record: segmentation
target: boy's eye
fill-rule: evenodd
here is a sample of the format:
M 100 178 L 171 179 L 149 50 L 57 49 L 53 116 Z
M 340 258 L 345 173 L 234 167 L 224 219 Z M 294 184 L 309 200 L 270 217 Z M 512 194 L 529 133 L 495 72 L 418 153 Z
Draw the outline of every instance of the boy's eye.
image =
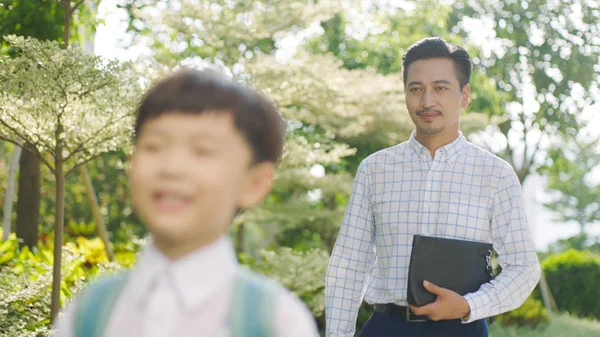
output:
M 156 143 L 151 142 L 141 143 L 141 148 L 146 151 L 151 152 L 156 152 L 160 150 L 160 145 Z
M 209 155 L 213 152 L 211 151 L 205 147 L 196 147 L 192 149 L 194 153 L 195 154 L 199 156 L 204 156 Z

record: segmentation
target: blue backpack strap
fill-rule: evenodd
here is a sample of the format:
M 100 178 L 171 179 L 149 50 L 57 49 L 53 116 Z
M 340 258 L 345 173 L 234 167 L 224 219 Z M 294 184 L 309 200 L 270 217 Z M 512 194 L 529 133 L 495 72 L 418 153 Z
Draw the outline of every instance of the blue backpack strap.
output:
M 231 337 L 269 337 L 274 336 L 274 309 L 276 300 L 279 293 L 279 287 L 275 282 L 252 272 L 242 267 L 238 274 L 235 284 L 231 315 L 230 319 L 231 325 Z
M 103 334 L 108 323 L 109 318 L 121 290 L 125 284 L 127 279 L 127 273 L 121 273 L 119 274 L 100 278 L 86 287 L 77 300 L 75 309 L 74 332 L 74 337 L 101 337 Z

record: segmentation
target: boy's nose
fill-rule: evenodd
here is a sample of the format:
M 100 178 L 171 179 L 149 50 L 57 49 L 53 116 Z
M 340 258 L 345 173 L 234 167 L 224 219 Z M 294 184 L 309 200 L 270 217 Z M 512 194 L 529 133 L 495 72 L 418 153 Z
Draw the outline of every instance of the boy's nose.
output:
M 156 164 L 159 165 L 159 176 L 163 178 L 178 178 L 184 175 L 187 167 L 189 166 L 189 161 L 177 151 L 170 151 L 169 153 L 159 160 L 160 162 Z

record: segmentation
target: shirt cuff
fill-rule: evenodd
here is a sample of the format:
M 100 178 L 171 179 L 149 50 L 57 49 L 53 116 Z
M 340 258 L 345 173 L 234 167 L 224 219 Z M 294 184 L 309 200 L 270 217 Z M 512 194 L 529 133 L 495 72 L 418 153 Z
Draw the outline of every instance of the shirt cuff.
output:
M 488 294 L 481 291 L 479 291 L 474 293 L 470 293 L 464 296 L 470 308 L 470 316 L 468 320 L 461 322 L 464 324 L 472 323 L 472 322 L 483 319 L 489 316 L 491 309 L 491 300 Z
M 349 334 L 341 332 L 333 331 L 329 331 L 325 333 L 326 337 L 354 337 L 354 334 Z

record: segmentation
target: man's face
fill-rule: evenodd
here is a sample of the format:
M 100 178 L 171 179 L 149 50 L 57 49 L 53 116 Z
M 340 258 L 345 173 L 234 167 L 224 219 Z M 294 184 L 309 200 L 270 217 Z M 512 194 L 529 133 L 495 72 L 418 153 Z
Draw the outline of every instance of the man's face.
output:
M 405 96 L 406 104 L 411 118 L 417 129 L 417 134 L 421 136 L 432 135 L 446 135 L 451 136 L 458 132 L 461 111 L 468 106 L 470 88 L 468 84 L 461 88 L 455 70 L 453 61 L 446 58 L 420 59 L 409 65 L 406 81 Z
M 130 191 L 136 211 L 145 222 L 154 236 L 156 243 L 161 242 L 165 246 L 183 244 L 198 246 L 212 242 L 226 232 L 237 209 L 250 207 L 268 193 L 272 176 L 271 164 L 252 165 L 252 151 L 245 139 L 234 124 L 232 113 L 222 113 L 204 112 L 198 115 L 175 113 L 167 113 L 147 121 L 141 128 L 131 160 L 130 181 Z

